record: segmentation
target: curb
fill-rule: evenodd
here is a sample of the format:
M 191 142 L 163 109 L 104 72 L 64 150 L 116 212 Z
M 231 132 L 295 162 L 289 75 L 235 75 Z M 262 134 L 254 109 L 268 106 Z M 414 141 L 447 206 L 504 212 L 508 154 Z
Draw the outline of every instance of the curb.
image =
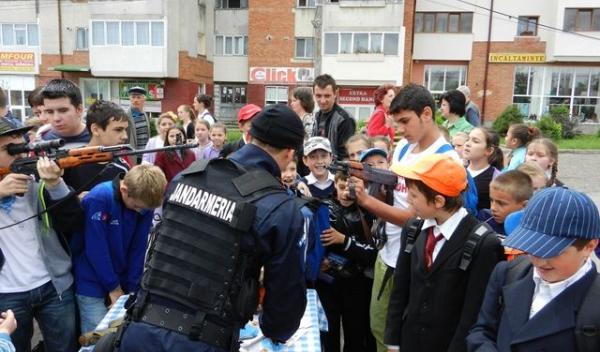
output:
M 600 150 L 598 149 L 559 149 L 559 154 L 599 154 L 600 156 Z

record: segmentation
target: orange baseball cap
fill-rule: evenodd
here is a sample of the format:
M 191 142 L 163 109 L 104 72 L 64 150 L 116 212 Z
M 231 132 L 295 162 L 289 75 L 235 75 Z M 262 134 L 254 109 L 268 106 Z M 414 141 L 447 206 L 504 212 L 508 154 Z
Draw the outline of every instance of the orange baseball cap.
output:
M 432 154 L 424 157 L 411 166 L 406 167 L 395 164 L 390 170 L 404 178 L 421 181 L 426 185 L 435 191 L 446 196 L 455 197 L 459 195 L 467 187 L 467 176 L 465 168 L 449 156 L 445 154 Z
M 247 104 L 240 109 L 238 113 L 237 119 L 238 123 L 248 120 L 252 118 L 258 114 L 262 109 L 258 106 L 254 104 Z

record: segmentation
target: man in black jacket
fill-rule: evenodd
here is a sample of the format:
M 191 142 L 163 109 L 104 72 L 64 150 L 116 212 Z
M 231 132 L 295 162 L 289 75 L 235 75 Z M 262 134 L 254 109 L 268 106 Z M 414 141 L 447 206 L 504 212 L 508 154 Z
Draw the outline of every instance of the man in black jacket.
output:
M 333 77 L 327 74 L 323 74 L 315 78 L 313 86 L 315 99 L 319 106 L 319 110 L 315 115 L 315 123 L 313 129 L 313 136 L 319 136 L 328 138 L 331 143 L 333 156 L 337 160 L 342 160 L 348 157 L 345 145 L 346 141 L 356 132 L 356 124 L 352 116 L 336 103 L 338 88 L 336 82 Z

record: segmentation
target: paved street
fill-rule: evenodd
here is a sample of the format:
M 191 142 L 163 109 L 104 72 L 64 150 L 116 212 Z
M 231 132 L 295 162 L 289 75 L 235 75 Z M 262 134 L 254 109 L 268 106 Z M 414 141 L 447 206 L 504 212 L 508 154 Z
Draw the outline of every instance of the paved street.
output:
M 559 154 L 558 177 L 567 186 L 586 193 L 595 201 L 596 205 L 600 207 L 600 152 L 586 154 L 564 153 Z

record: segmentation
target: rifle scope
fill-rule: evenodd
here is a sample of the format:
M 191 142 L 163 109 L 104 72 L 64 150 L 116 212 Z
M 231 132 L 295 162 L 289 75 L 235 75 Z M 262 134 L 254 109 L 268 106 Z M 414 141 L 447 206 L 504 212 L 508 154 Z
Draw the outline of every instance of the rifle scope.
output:
M 48 151 L 53 149 L 57 149 L 65 145 L 65 141 L 62 139 L 56 139 L 52 140 L 44 141 L 33 143 L 24 143 L 16 144 L 12 143 L 7 145 L 7 151 L 9 155 L 16 155 L 20 154 L 33 152 L 38 153 L 42 151 Z

